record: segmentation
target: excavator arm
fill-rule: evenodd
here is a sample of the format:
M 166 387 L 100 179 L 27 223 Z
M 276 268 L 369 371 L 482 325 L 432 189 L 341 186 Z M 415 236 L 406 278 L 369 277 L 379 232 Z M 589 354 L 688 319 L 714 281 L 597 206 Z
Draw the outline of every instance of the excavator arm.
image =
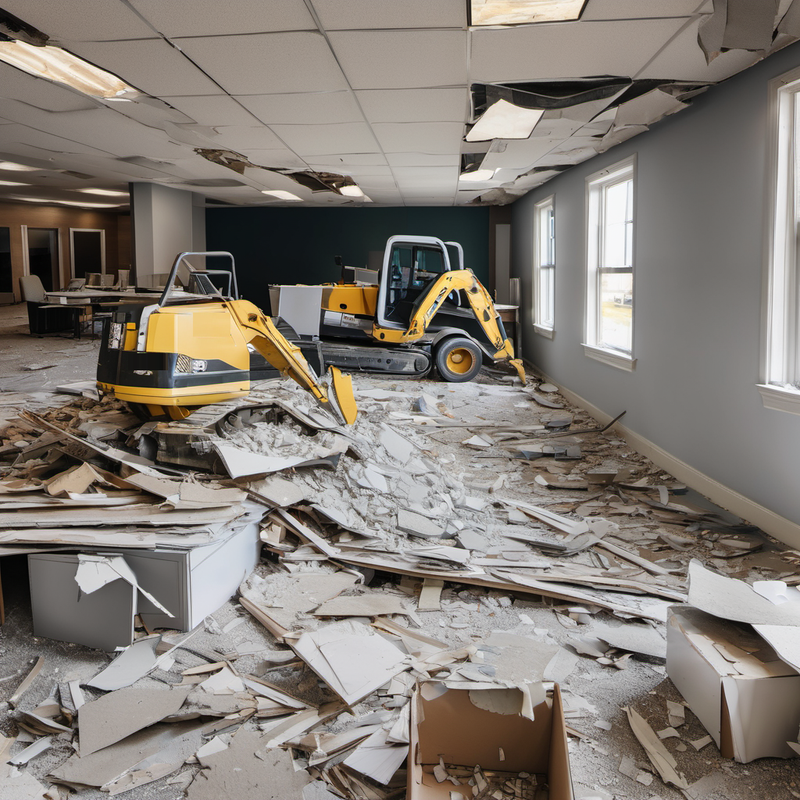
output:
M 495 360 L 504 360 L 515 368 L 523 384 L 525 383 L 525 374 L 521 359 L 515 359 L 513 345 L 509 339 L 504 337 L 498 321 L 498 316 L 491 297 L 485 288 L 469 269 L 446 271 L 433 281 L 425 291 L 420 294 L 412 310 L 408 327 L 404 330 L 381 326 L 376 321 L 373 325 L 373 337 L 381 341 L 400 344 L 416 341 L 425 334 L 433 318 L 449 295 L 455 291 L 463 290 L 473 313 L 495 351 L 492 355 Z
M 328 371 L 331 376 L 330 386 L 326 386 L 320 382 L 298 347 L 290 343 L 277 329 L 268 316 L 251 302 L 244 300 L 232 300 L 225 302 L 243 333 L 248 344 L 252 344 L 267 361 L 284 375 L 292 378 L 302 387 L 313 394 L 319 402 L 334 409 L 335 413 L 348 424 L 352 424 L 358 415 L 350 376 L 342 374 L 338 368 L 331 366 Z

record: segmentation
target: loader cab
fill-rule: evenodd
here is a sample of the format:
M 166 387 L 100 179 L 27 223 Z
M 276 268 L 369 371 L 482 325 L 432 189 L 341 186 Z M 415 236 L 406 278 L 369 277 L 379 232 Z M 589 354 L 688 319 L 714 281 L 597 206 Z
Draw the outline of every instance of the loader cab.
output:
M 404 328 L 408 326 L 415 305 L 428 286 L 444 272 L 451 270 L 451 262 L 447 244 L 434 237 L 393 236 L 387 244 L 380 279 L 376 314 L 379 324 L 385 327 Z M 444 303 L 457 308 L 459 298 L 455 295 Z

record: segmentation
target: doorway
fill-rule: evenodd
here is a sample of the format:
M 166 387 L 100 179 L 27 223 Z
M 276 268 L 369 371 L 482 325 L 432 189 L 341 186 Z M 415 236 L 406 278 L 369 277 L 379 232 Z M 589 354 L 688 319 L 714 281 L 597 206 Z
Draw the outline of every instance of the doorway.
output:
M 27 227 L 28 268 L 29 274 L 38 276 L 42 282 L 45 292 L 54 291 L 60 288 L 59 269 L 58 236 L 58 229 L 33 228 Z
M 89 273 L 105 274 L 105 231 L 101 229 L 80 229 L 70 228 L 71 278 L 86 278 Z
M 9 227 L 0 227 L 0 304 L 10 304 L 14 302 L 12 270 L 10 244 L 11 240 Z

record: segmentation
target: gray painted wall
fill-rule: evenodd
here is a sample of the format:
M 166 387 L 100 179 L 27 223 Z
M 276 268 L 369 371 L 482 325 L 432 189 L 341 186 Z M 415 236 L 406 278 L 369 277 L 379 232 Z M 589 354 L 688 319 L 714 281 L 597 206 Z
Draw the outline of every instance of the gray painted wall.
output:
M 795 44 L 695 100 L 694 105 L 629 141 L 574 168 L 517 201 L 513 207 L 512 273 L 523 278 L 524 356 L 565 387 L 612 416 L 627 409 L 624 425 L 690 466 L 779 515 L 800 524 L 800 416 L 763 408 L 757 389 L 761 330 L 761 305 L 768 122 L 768 80 L 800 65 L 800 45 Z M 585 177 L 634 153 L 637 157 L 635 221 L 634 354 L 639 363 L 631 374 L 587 358 L 582 352 L 585 256 Z M 556 254 L 556 332 L 553 341 L 536 334 L 531 327 L 533 205 L 550 194 L 555 194 Z

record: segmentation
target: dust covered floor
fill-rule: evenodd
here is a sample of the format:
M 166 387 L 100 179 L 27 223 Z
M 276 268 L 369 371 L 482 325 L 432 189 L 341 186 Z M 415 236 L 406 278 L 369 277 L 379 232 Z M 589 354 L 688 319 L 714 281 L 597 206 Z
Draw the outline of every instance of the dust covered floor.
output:
M 58 721 L 46 750 L 18 768 L 4 767 L 0 797 L 12 800 L 71 792 L 82 799 L 108 797 L 108 790 L 139 800 L 218 797 L 257 798 L 404 797 L 408 698 L 416 679 L 429 677 L 452 685 L 505 687 L 557 680 L 563 693 L 576 798 L 728 798 L 800 798 L 797 761 L 768 758 L 742 765 L 722 758 L 713 742 L 700 747 L 707 732 L 689 709 L 675 717 L 682 698 L 666 676 L 664 639 L 666 607 L 685 599 L 687 566 L 692 558 L 738 580 L 789 578 L 797 572 L 797 554 L 707 502 L 629 448 L 615 433 L 573 433 L 599 426 L 533 378 L 525 389 L 505 376 L 486 371 L 469 385 L 354 377 L 360 416 L 352 430 L 325 423 L 301 390 L 270 381 L 253 394 L 266 407 L 278 399 L 284 410 L 228 414 L 212 436 L 216 453 L 240 452 L 312 465 L 225 479 L 236 464 L 216 458 L 217 480 L 188 471 L 184 481 L 221 491 L 227 486 L 247 489 L 264 513 L 262 561 L 233 597 L 188 637 L 163 629 L 159 652 L 173 649 L 132 686 L 107 692 L 87 686 L 115 655 L 33 635 L 25 555 L 0 558 L 7 619 L 0 633 L 0 734 L 11 738 L 2 760 L 17 756 L 44 731 L 30 714 Z M 0 310 L 0 348 L 3 374 L 0 414 L 12 423 L 2 444 L 17 439 L 20 452 L 42 432 L 13 420 L 18 410 L 68 405 L 49 417 L 79 436 L 109 436 L 101 421 L 120 412 L 114 405 L 52 393 L 60 383 L 92 379 L 97 342 L 27 336 L 19 306 Z M 79 730 L 75 686 L 87 702 L 116 697 L 105 728 L 123 724 L 127 692 L 142 690 L 158 704 L 167 689 L 188 694 L 182 707 L 144 731 L 163 758 L 123 756 L 85 784 L 75 752 L 94 729 Z M 344 669 L 323 680 L 307 665 L 315 638 L 333 633 L 346 642 L 391 643 L 401 655 L 391 678 L 372 688 L 354 687 Z M 663 741 L 688 789 L 664 783 L 627 723 L 626 706 L 638 712 L 656 732 L 674 729 Z M 386 784 L 364 776 L 349 761 L 367 735 L 383 735 L 383 756 L 399 767 Z M 12 706 L 8 703 L 39 657 L 44 659 L 38 676 Z M 0 479 L 23 479 L 31 465 L 13 467 L 7 457 Z M 93 509 L 88 525 L 112 524 L 114 509 Z M 45 715 L 54 698 L 57 717 Z M 149 497 L 155 511 L 164 498 Z M 228 770 L 240 781 L 225 783 Z

